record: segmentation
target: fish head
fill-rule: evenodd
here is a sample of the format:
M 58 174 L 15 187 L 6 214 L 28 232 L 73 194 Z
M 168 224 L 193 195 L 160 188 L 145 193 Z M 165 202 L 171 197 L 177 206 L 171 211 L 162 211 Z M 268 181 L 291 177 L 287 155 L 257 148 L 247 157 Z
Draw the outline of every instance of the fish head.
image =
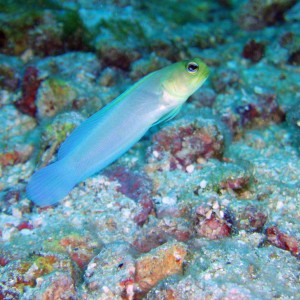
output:
M 162 84 L 164 91 L 168 96 L 169 100 L 172 99 L 176 101 L 183 102 L 199 88 L 205 81 L 209 75 L 209 70 L 206 64 L 199 58 L 195 58 L 190 60 L 184 60 L 171 65 L 165 68 L 162 78 Z

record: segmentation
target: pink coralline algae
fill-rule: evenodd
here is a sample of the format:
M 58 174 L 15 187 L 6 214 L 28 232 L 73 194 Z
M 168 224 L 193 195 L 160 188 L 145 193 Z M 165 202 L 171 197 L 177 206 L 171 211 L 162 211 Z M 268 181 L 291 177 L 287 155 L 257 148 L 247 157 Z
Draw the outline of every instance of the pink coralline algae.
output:
M 201 237 L 205 237 L 211 240 L 214 240 L 224 238 L 230 236 L 232 230 L 231 225 L 227 219 L 226 221 L 225 215 L 223 211 L 219 210 L 219 207 L 215 209 L 212 207 L 201 206 L 196 209 L 195 228 L 197 235 Z
M 244 46 L 243 51 L 243 53 L 242 54 L 244 58 L 249 59 L 254 63 L 256 63 L 260 61 L 264 55 L 265 50 L 265 46 L 264 44 L 260 42 L 256 42 L 255 40 L 251 40 Z
M 27 161 L 30 157 L 33 151 L 33 148 L 31 147 L 23 147 L 22 149 L 14 150 L 9 152 L 1 153 L 0 154 L 0 166 L 4 167 L 11 166 L 12 166 L 19 163 L 23 163 Z
M 60 240 L 59 243 L 62 247 L 64 247 L 71 259 L 73 261 L 77 264 L 80 269 L 84 269 L 93 257 L 98 247 L 98 243 L 94 242 L 87 237 L 82 237 L 74 235 L 69 235 Z
M 32 230 L 33 229 L 33 225 L 29 222 L 28 221 L 24 221 L 17 226 L 17 227 L 19 231 L 23 230 L 24 229 Z
M 242 6 L 238 17 L 238 21 L 241 28 L 247 30 L 258 30 L 263 28 L 267 26 L 273 25 L 279 22 L 284 22 L 284 13 L 297 2 L 294 0 L 273 0 L 267 1 L 251 0 L 246 2 Z
M 37 279 L 53 272 L 63 272 L 64 277 L 69 276 L 69 278 L 77 276 L 76 271 L 71 262 L 66 256 L 58 254 L 52 254 L 48 253 L 43 254 L 33 254 L 30 258 L 19 260 L 21 259 L 16 259 L 6 264 L 2 271 L 0 281 L 0 299 L 19 299 L 21 295 L 28 287 L 34 288 L 39 286 Z M 38 299 L 51 299 L 46 297 Z M 37 299 L 33 297 L 30 299 Z
M 142 199 L 148 198 L 151 193 L 152 189 L 152 183 L 149 177 L 141 172 L 132 171 L 124 167 L 120 166 L 118 167 L 105 170 L 104 175 L 108 176 L 109 180 L 117 180 L 120 185 L 117 189 L 117 191 L 134 200 L 138 201 Z
M 211 120 L 207 122 L 198 119 L 193 122 L 186 122 L 176 121 L 175 125 L 166 127 L 161 130 L 152 137 L 153 145 L 148 150 L 149 161 L 152 163 L 158 162 L 166 160 L 168 163 L 168 168 L 171 170 L 180 169 L 184 169 L 198 160 L 202 158 L 206 159 L 211 158 L 222 158 L 224 147 L 224 137 L 216 122 L 210 122 Z
M 276 94 L 271 91 L 263 89 L 257 93 L 244 93 L 236 97 L 236 101 L 232 101 L 230 96 L 219 97 L 221 98 L 216 101 L 215 107 L 216 111 L 220 116 L 221 120 L 229 127 L 235 138 L 239 138 L 243 133 L 244 128 L 261 128 L 273 123 L 279 123 L 283 122 L 285 118 L 285 114 L 278 102 Z
M 0 154 L 0 165 L 4 167 L 13 165 L 20 162 L 20 156 L 19 152 L 15 151 L 12 152 Z
M 167 242 L 167 234 L 160 228 L 154 227 L 149 230 L 145 233 L 144 233 L 137 237 L 135 241 L 133 243 L 134 248 L 138 251 L 144 253 L 146 253 L 155 248 Z
M 243 190 L 248 188 L 250 178 L 246 176 L 245 177 L 241 177 L 232 179 L 233 178 L 229 178 L 226 180 L 221 182 L 220 184 L 220 188 L 223 189 L 232 190 L 236 192 L 239 192 Z
M 241 230 L 245 230 L 248 232 L 258 231 L 258 232 L 262 230 L 267 220 L 267 214 L 258 208 L 254 206 L 247 206 L 247 207 L 236 213 L 236 227 Z
M 253 99 L 253 103 L 249 103 L 243 110 L 242 107 L 238 107 L 237 111 L 240 116 L 242 125 L 247 126 L 261 127 L 273 122 L 275 123 L 279 123 L 283 121 L 285 116 L 283 111 L 279 105 L 275 94 L 269 91 L 265 91 L 256 96 L 256 100 Z
M 138 225 L 143 225 L 147 220 L 150 214 L 154 213 L 154 207 L 151 195 L 153 189 L 151 180 L 146 174 L 142 172 L 132 171 L 124 167 L 120 166 L 118 167 L 109 169 L 104 171 L 104 174 L 111 180 L 117 180 L 120 185 L 116 190 L 129 198 L 130 198 L 138 202 L 141 206 L 141 211 L 135 216 L 135 220 Z
M 185 242 L 189 240 L 192 236 L 192 230 L 189 222 L 187 222 L 182 218 L 179 219 L 174 219 L 169 222 L 165 220 L 160 220 L 157 226 L 151 228 L 147 228 L 139 234 L 133 243 L 134 248 L 139 252 L 146 253 L 159 246 L 165 244 L 168 240 L 172 240 L 176 239 L 179 242 Z
M 148 198 L 146 199 L 142 199 L 139 203 L 141 206 L 141 210 L 134 218 L 135 222 L 139 225 L 141 226 L 145 223 L 147 222 L 149 215 L 154 214 L 155 214 L 154 209 L 154 205 L 152 199 Z
M 0 266 L 3 267 L 9 263 L 11 261 L 9 259 L 4 256 L 5 255 L 0 254 Z
M 40 285 L 36 287 L 33 293 L 34 295 L 34 299 L 42 299 L 46 300 L 55 299 L 78 299 L 76 294 L 75 283 L 71 275 L 63 271 L 55 271 L 48 275 L 47 281 L 42 281 Z
M 284 250 L 290 251 L 293 255 L 298 257 L 299 255 L 299 243 L 296 238 L 290 235 L 284 233 L 279 230 L 277 226 L 274 226 L 267 228 L 266 233 L 268 242 L 273 245 Z
M 35 101 L 38 89 L 41 83 L 41 79 L 39 79 L 38 75 L 38 71 L 35 67 L 31 66 L 29 66 L 25 71 L 22 84 L 22 96 L 19 100 L 15 102 L 15 105 L 20 111 L 33 117 L 35 116 L 37 109 L 35 103 Z

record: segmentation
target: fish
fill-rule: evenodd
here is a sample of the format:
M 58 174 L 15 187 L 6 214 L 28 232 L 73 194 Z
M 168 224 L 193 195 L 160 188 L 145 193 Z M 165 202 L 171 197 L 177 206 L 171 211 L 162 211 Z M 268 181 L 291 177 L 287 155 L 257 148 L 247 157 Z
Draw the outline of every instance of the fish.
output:
M 42 207 L 53 205 L 66 197 L 75 185 L 103 169 L 115 161 L 143 137 L 151 127 L 174 118 L 179 112 L 184 103 L 205 81 L 209 75 L 209 70 L 206 64 L 199 58 L 180 61 L 148 74 L 119 96 L 80 124 L 66 139 L 61 145 L 57 154 L 57 160 L 53 163 L 36 171 L 30 179 L 26 189 L 26 196 L 37 205 Z

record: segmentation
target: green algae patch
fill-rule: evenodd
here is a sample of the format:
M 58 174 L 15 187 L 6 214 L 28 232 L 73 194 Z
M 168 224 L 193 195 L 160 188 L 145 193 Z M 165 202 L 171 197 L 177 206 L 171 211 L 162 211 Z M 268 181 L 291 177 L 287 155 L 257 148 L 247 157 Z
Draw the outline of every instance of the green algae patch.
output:
M 62 23 L 62 39 L 68 46 L 68 50 L 90 50 L 92 49 L 91 45 L 91 41 L 93 36 L 87 29 L 84 24 L 77 10 L 67 10 L 61 15 L 57 16 L 58 21 Z
M 151 11 L 151 15 L 158 15 L 164 18 L 169 22 L 174 23 L 178 25 L 183 25 L 190 22 L 197 22 L 201 21 L 203 22 L 208 21 L 210 10 L 211 9 L 208 3 L 204 1 L 189 2 L 188 4 L 184 1 L 180 2 L 172 0 L 165 1 L 163 6 L 160 1 L 155 0 L 156 1 L 148 1 L 140 3 L 140 9 L 146 11 Z
M 54 268 L 53 264 L 57 262 L 57 258 L 55 256 L 51 256 L 51 255 L 49 256 L 41 257 L 37 257 L 35 261 L 36 266 L 37 265 L 39 272 L 36 273 L 36 275 L 41 276 L 39 275 L 46 274 L 47 274 L 53 271 L 54 269 Z
M 33 50 L 34 54 L 42 57 L 50 55 L 55 55 L 63 53 L 69 50 L 82 50 L 86 51 L 92 49 L 90 45 L 92 36 L 85 26 L 77 10 L 65 8 L 59 3 L 54 1 L 31 1 L 27 2 L 17 1 L 10 1 L 4 5 L 0 3 L 0 12 L 4 12 L 0 16 L 0 40 L 1 52 L 12 55 L 20 55 L 29 49 Z
M 70 258 L 79 268 L 83 270 L 94 256 L 96 255 L 101 247 L 100 243 L 92 238 L 90 235 L 84 236 L 78 233 L 74 232 L 68 233 L 67 232 L 64 234 L 60 234 L 55 238 L 48 239 L 43 242 L 43 247 L 45 251 L 49 251 L 55 253 L 67 254 Z
M 127 41 L 129 34 L 130 36 L 134 36 L 139 40 L 147 40 L 144 29 L 143 28 L 138 21 L 133 20 L 120 20 L 113 18 L 111 19 L 105 20 L 101 20 L 101 21 L 98 26 L 100 30 L 104 30 L 105 29 L 110 31 L 116 40 L 123 42 Z
M 42 164 L 46 164 L 52 159 L 58 148 L 61 144 L 67 137 L 84 119 L 78 114 L 74 112 L 69 112 L 71 113 L 66 113 L 60 114 L 56 117 L 54 119 L 51 123 L 46 124 L 43 130 L 42 135 L 42 140 L 38 160 Z
M 67 82 L 59 78 L 52 77 L 42 82 L 38 92 L 37 99 L 38 117 L 40 118 L 49 117 L 53 117 L 59 112 L 68 107 L 71 103 L 76 98 L 77 94 L 74 88 Z
M 5 266 L 2 270 L 1 285 L 6 287 L 6 289 L 15 289 L 21 293 L 24 293 L 26 287 L 35 287 L 37 283 L 37 279 L 51 273 L 56 270 L 66 271 L 71 274 L 75 279 L 76 275 L 76 270 L 75 270 L 71 260 L 66 256 L 56 254 L 45 253 L 41 254 L 35 254 L 27 258 L 19 260 L 13 261 Z M 1 296 L 1 290 L 0 293 Z
M 76 125 L 71 123 L 67 123 L 61 124 L 62 125 L 57 128 L 57 124 L 50 123 L 52 124 L 47 125 L 45 129 L 44 135 L 44 139 L 49 141 L 52 140 L 59 143 L 59 144 L 65 140 L 67 136 L 76 126 Z
M 38 22 L 39 17 L 39 13 L 34 11 L 30 12 L 26 11 L 26 12 L 17 13 L 16 15 L 7 15 L 4 19 L 3 15 L 0 19 L 0 24 L 1 48 L 1 52 L 6 54 L 19 55 L 26 50 L 28 44 L 28 40 L 27 32 L 34 27 L 34 24 Z
M 48 0 L 29 0 L 25 2 L 21 0 L 12 0 L 14 1 L 10 1 L 2 2 L 0 4 L 0 12 L 9 13 L 15 13 L 21 10 L 25 10 L 29 11 L 33 10 L 49 8 L 47 9 L 61 9 L 61 6 L 58 1 Z

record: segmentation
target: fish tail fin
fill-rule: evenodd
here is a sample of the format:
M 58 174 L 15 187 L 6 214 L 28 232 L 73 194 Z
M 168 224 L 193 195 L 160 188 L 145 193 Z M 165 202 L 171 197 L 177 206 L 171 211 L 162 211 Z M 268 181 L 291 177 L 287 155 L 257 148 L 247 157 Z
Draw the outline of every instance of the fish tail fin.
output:
M 28 183 L 26 191 L 27 197 L 31 200 L 36 204 L 40 206 L 45 206 L 52 205 L 58 202 L 64 198 L 70 191 L 78 181 L 77 180 L 76 172 L 72 172 L 68 166 L 68 162 L 66 160 L 62 159 L 39 170 L 35 172 Z

